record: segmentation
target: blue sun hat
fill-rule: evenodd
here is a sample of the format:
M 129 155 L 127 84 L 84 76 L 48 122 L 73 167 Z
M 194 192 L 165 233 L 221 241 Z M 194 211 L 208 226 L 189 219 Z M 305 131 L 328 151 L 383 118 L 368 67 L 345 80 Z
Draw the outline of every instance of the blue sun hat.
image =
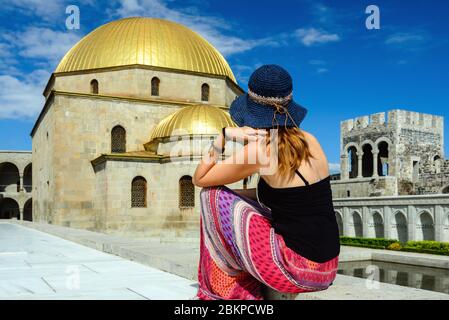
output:
M 233 121 L 239 126 L 248 126 L 254 128 L 276 128 L 281 126 L 290 127 L 299 127 L 306 115 L 307 109 L 294 101 L 292 93 L 293 88 L 291 76 L 286 70 L 277 65 L 264 65 L 254 71 L 249 80 L 248 87 L 248 93 L 242 95 L 235 99 L 231 105 L 230 110 L 230 114 Z

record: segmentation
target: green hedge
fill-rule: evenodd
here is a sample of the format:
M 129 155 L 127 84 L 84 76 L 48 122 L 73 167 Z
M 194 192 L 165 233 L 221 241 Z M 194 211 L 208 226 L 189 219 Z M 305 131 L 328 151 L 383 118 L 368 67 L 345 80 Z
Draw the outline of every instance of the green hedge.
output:
M 340 237 L 340 243 L 344 245 L 362 247 L 391 250 L 411 252 L 434 254 L 443 255 L 449 255 L 449 243 L 433 241 L 409 241 L 405 243 L 401 243 L 397 240 L 392 239 L 374 238 L 344 237 Z
M 340 237 L 340 243 L 345 245 L 364 246 L 374 247 L 383 249 L 388 247 L 391 244 L 397 242 L 397 240 L 386 239 L 380 238 L 368 238 L 350 237 L 346 237 L 342 236 L 344 237 Z

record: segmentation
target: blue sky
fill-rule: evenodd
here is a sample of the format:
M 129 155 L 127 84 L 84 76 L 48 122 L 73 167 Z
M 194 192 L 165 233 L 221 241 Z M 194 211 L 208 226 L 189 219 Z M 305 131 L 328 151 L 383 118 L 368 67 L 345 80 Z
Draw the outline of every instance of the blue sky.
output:
M 31 150 L 30 131 L 43 104 L 42 92 L 49 77 L 64 53 L 85 34 L 108 21 L 129 16 L 147 16 L 164 18 L 182 23 L 197 31 L 212 43 L 225 55 L 241 86 L 245 89 L 248 77 L 255 68 L 268 62 L 283 65 L 294 77 L 294 98 L 310 110 L 303 124 L 304 128 L 316 135 L 321 142 L 335 171 L 339 160 L 339 122 L 345 119 L 398 108 L 446 116 L 445 128 L 449 128 L 449 80 L 449 28 L 448 24 L 449 2 L 437 0 L 416 0 L 412 2 L 393 0 L 351 1 L 273 0 L 243 1 L 164 0 L 76 1 L 54 0 L 13 0 L 0 3 L 0 150 Z M 65 26 L 65 8 L 73 3 L 80 8 L 81 26 L 79 30 L 67 30 Z M 374 4 L 380 8 L 381 30 L 367 30 L 365 26 L 366 6 Z M 446 155 L 449 150 L 446 138 Z

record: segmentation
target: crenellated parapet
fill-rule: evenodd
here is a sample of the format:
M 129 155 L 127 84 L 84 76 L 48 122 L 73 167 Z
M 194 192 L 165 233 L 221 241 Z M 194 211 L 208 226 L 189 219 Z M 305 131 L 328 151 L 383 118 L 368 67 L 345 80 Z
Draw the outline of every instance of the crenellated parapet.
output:
M 443 131 L 444 127 L 444 118 L 441 116 L 409 111 L 397 109 L 398 110 L 392 110 L 388 112 L 388 116 L 389 122 L 401 127 L 405 127 L 409 126 L 413 128 L 418 131 Z
M 346 120 L 341 122 L 341 131 L 342 135 L 347 135 L 354 131 L 373 129 L 382 129 L 402 127 L 412 126 L 418 131 L 442 131 L 444 128 L 444 118 L 440 116 L 422 113 L 403 110 L 399 109 L 395 109 L 387 112 L 382 112 Z
M 349 119 L 341 122 L 341 133 L 344 135 L 349 133 L 352 131 L 356 131 L 361 130 L 368 129 L 381 126 L 385 127 L 386 123 L 386 114 L 383 112 L 367 116 L 363 116 L 352 119 Z

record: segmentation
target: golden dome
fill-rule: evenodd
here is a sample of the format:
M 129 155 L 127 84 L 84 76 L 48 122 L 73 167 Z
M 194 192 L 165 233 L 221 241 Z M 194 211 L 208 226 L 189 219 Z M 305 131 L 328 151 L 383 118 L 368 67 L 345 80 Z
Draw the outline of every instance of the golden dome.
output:
M 161 139 L 171 137 L 183 135 L 215 135 L 219 133 L 223 127 L 232 126 L 236 126 L 227 112 L 215 106 L 207 105 L 195 105 L 182 108 L 164 119 L 159 123 L 153 131 L 150 138 L 150 142 L 145 145 L 146 150 L 150 150 L 149 146 Z
M 185 26 L 176 23 L 161 19 L 138 17 L 119 19 L 118 20 L 102 25 L 82 38 L 75 46 L 71 48 L 61 61 L 55 71 L 57 73 L 112 67 L 132 65 L 143 65 L 166 68 L 225 76 L 236 82 L 235 78 L 228 64 L 221 54 L 208 42 L 202 37 Z

